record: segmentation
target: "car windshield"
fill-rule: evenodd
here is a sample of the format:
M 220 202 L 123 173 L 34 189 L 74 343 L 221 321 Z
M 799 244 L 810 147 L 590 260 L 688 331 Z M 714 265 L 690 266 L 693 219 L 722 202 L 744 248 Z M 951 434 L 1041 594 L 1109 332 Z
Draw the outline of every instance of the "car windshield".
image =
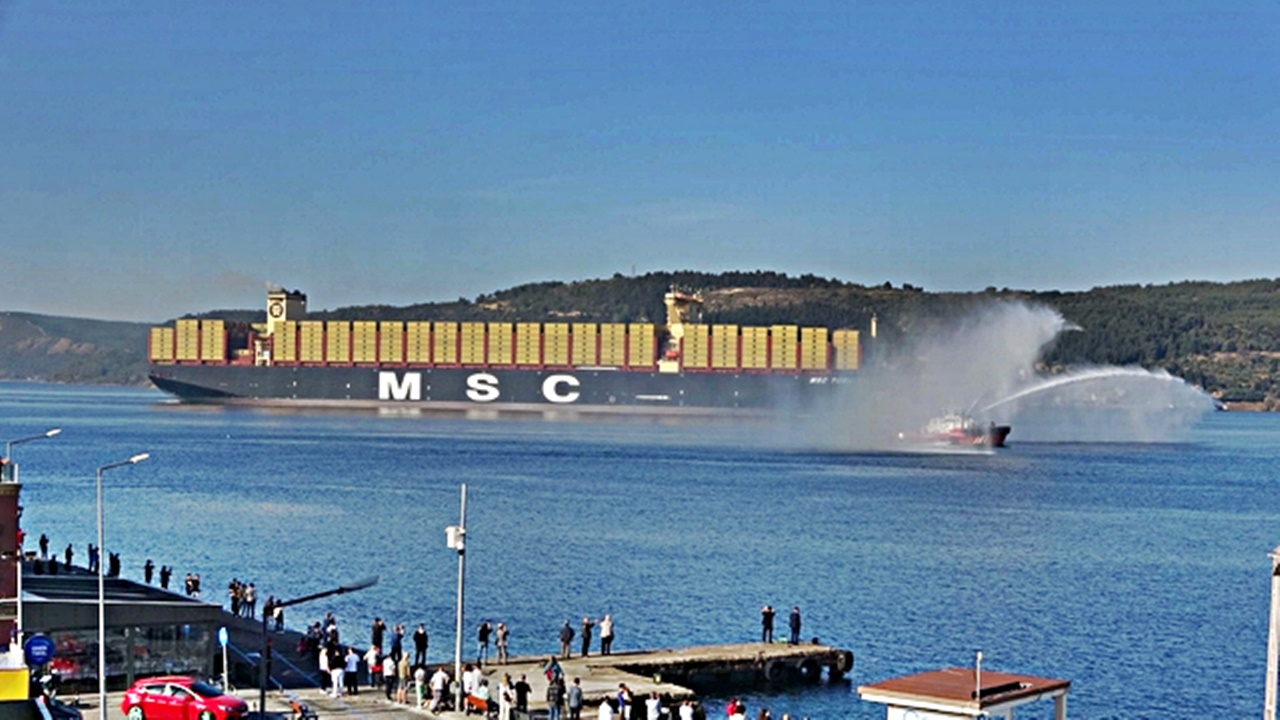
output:
M 220 696 L 224 693 L 215 686 L 202 682 L 197 681 L 190 684 L 189 687 L 193 692 L 202 697 L 209 698 Z

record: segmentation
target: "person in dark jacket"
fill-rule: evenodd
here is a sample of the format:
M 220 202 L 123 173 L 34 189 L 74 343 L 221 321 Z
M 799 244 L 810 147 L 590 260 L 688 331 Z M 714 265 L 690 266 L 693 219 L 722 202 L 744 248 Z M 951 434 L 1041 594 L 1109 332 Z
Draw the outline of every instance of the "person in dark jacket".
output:
M 562 658 L 570 658 L 570 647 L 575 634 L 568 620 L 565 620 L 562 627 L 559 632 L 559 638 Z
M 799 606 L 793 606 L 790 615 L 789 622 L 790 634 L 789 643 L 794 645 L 799 643 L 800 639 L 801 625 L 801 616 Z

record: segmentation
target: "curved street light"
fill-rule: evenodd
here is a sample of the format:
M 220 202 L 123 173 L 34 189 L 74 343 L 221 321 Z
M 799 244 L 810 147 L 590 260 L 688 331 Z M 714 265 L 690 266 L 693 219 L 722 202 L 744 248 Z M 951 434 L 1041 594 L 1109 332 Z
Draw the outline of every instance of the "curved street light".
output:
M 101 466 L 97 469 L 96 478 L 97 506 L 97 524 L 98 560 L 97 564 L 98 584 L 99 702 L 99 717 L 103 720 L 108 719 L 106 682 L 107 674 L 105 636 L 105 619 L 104 564 L 102 560 L 104 536 L 103 473 L 107 470 L 123 466 L 136 464 L 149 458 L 149 453 L 139 453 L 125 460 Z
M 16 465 L 12 463 L 12 446 L 41 439 L 52 438 L 61 433 L 61 428 L 53 428 L 42 433 L 7 441 L 5 447 L 4 462 L 0 468 L 0 481 L 17 482 L 17 477 Z M 19 648 L 23 646 L 24 624 L 22 593 L 24 564 L 23 547 L 17 547 L 16 600 L 16 642 Z
M 360 580 L 348 583 L 336 588 L 289 600 L 275 602 L 271 608 L 282 608 L 307 602 L 326 597 L 365 589 L 375 584 L 379 581 L 379 576 L 372 576 Z M 269 650 L 267 622 L 268 618 L 267 614 L 264 610 L 262 620 L 262 645 L 259 659 L 260 665 L 260 672 L 259 703 L 258 716 L 259 720 L 265 720 L 265 709 L 266 689 L 268 680 Z

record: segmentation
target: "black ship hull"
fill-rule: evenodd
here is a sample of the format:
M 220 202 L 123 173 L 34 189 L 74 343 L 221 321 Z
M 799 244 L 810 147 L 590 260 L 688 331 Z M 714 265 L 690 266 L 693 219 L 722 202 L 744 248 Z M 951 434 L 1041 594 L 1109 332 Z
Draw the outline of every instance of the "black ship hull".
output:
M 841 387 L 854 381 L 848 374 L 806 374 L 689 372 L 671 373 L 603 368 L 543 369 L 476 367 L 376 367 L 208 365 L 158 364 L 151 366 L 150 379 L 160 389 L 185 402 L 239 405 L 391 409 L 462 412 L 487 411 L 498 413 L 602 413 L 672 415 L 760 415 L 778 412 L 812 410 L 835 399 Z

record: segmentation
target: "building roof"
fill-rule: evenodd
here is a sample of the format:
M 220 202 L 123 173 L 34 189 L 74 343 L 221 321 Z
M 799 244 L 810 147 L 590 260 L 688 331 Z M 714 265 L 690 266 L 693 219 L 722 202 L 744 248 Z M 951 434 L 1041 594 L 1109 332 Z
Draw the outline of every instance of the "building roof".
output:
M 901 707 L 938 710 L 976 716 L 985 711 L 1024 704 L 1041 698 L 1064 694 L 1069 690 L 1070 681 L 983 670 L 981 674 L 981 690 L 976 689 L 974 667 L 936 670 L 892 679 L 858 687 L 859 695 L 865 700 Z

